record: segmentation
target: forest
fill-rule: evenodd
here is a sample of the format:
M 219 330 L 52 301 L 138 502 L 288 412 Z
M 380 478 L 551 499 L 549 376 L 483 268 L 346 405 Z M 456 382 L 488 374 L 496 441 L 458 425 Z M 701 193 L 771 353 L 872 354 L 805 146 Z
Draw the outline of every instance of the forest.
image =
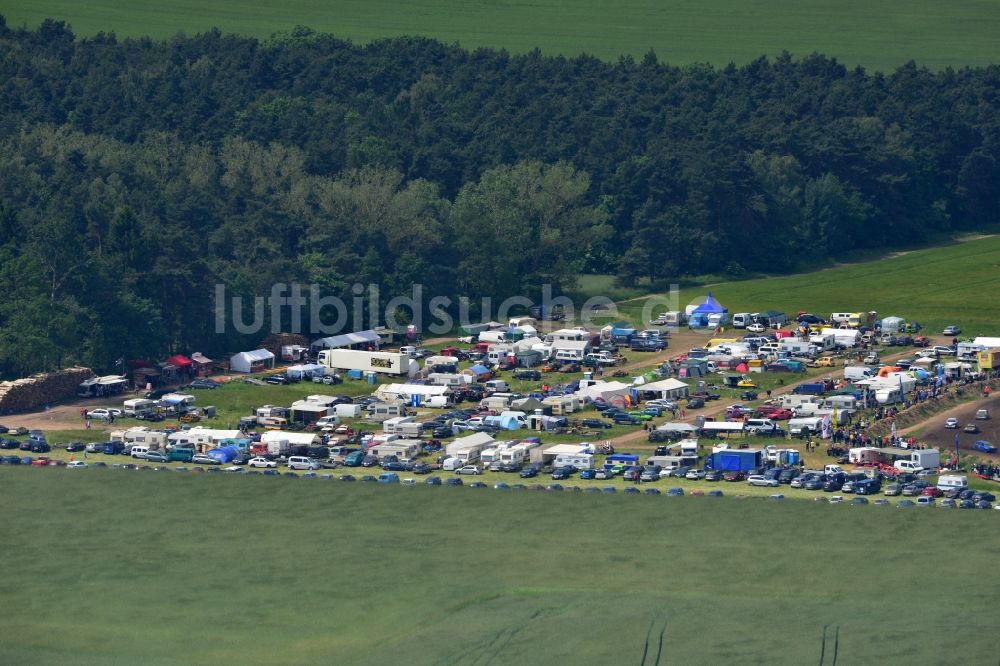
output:
M 1000 198 L 1000 66 L 933 72 L 912 62 L 887 75 L 848 68 L 825 56 L 761 58 L 743 67 L 668 66 L 653 53 L 614 62 L 460 48 L 416 37 L 357 45 L 303 28 L 262 40 L 213 32 L 164 40 L 75 37 L 67 24 L 48 20 L 35 30 L 10 28 L 0 20 L 0 348 L 0 376 L 6 378 L 77 363 L 110 370 L 118 358 L 160 357 L 172 351 L 220 354 L 253 346 L 263 337 L 215 330 L 214 286 L 245 297 L 267 295 L 275 282 L 312 284 L 349 301 L 353 284 L 376 284 L 384 295 L 407 294 L 415 282 L 433 295 L 537 298 L 542 284 L 565 293 L 582 272 L 616 275 L 622 284 L 655 287 L 683 276 L 788 272 L 856 252 L 913 244 L 934 235 L 995 224 Z

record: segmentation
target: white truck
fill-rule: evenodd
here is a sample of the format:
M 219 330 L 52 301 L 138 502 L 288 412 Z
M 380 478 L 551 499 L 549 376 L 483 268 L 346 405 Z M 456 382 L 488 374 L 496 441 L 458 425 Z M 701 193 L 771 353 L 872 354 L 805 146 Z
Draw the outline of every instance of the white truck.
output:
M 370 372 L 413 377 L 419 372 L 419 364 L 407 354 L 388 352 L 372 352 L 342 349 L 327 349 L 319 352 L 317 363 L 325 367 L 343 371 L 351 370 L 365 372 Z

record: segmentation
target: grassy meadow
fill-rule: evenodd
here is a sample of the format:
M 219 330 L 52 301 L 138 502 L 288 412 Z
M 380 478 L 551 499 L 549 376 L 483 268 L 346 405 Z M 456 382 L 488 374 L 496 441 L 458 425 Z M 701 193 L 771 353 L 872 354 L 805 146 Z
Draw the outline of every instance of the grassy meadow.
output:
M 68 21 L 80 36 L 112 31 L 121 36 L 169 37 L 181 31 L 191 34 L 217 27 L 223 31 L 263 37 L 301 25 L 361 42 L 403 35 L 421 35 L 468 47 L 504 48 L 519 54 L 539 47 L 543 53 L 574 56 L 584 52 L 611 61 L 624 54 L 640 57 L 652 47 L 662 61 L 678 65 L 704 61 L 718 66 L 748 62 L 764 54 L 774 56 L 786 50 L 800 57 L 816 52 L 834 56 L 847 64 L 888 71 L 912 59 L 933 68 L 990 64 L 1000 60 L 1000 6 L 987 0 L 946 3 L 920 0 L 873 3 L 859 0 L 808 2 L 777 0 L 766 3 L 749 3 L 736 0 L 625 0 L 618 2 L 547 0 L 529 3 L 429 0 L 339 0 L 332 2 L 301 0 L 273 3 L 260 0 L 218 0 L 207 4 L 185 0 L 149 1 L 104 0 L 82 3 L 72 0 L 8 0 L 0 9 L 9 24 L 35 26 L 48 17 Z
M 681 289 L 679 303 L 681 310 L 689 303 L 702 301 L 709 290 L 732 313 L 776 309 L 792 316 L 800 309 L 828 318 L 832 312 L 878 311 L 880 317 L 894 315 L 921 322 L 929 333 L 939 334 L 945 325 L 958 324 L 962 329 L 962 336 L 996 335 L 1000 318 L 1000 302 L 989 296 L 1000 287 L 1000 235 L 914 251 L 866 262 L 840 265 L 815 272 L 720 283 Z M 646 297 L 618 303 L 618 311 L 639 324 Z M 653 316 L 667 308 L 664 304 L 651 309 Z
M 102 664 L 335 663 L 339 664 L 746 663 L 841 663 L 944 663 L 960 656 L 969 663 L 993 663 L 997 584 L 995 513 L 818 505 L 806 502 L 542 493 L 463 488 L 389 487 L 333 481 L 99 470 L 2 468 L 0 494 L 9 508 L 0 526 L 6 574 L 0 584 L 5 613 L 0 662 L 25 664 Z

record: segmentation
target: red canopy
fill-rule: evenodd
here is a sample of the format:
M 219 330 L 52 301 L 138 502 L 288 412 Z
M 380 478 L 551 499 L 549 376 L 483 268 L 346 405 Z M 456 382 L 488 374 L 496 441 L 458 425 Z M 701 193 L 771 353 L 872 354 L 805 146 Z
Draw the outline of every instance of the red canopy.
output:
M 192 365 L 192 361 L 188 358 L 182 355 L 177 354 L 169 357 L 164 362 L 174 365 L 178 367 L 187 367 Z

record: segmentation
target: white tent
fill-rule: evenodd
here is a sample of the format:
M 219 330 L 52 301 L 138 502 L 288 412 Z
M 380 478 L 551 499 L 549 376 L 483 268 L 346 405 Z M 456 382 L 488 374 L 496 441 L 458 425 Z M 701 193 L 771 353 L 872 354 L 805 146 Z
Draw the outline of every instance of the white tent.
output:
M 593 401 L 599 398 L 604 400 L 608 400 L 616 396 L 627 396 L 631 394 L 631 385 L 615 381 L 597 381 L 585 387 L 581 387 L 575 394 L 583 398 L 587 398 Z
M 237 353 L 230 358 L 230 370 L 234 372 L 243 372 L 245 373 L 258 372 L 274 367 L 274 354 L 265 348 Z
M 319 444 L 320 439 L 317 434 L 297 432 L 292 432 L 276 430 L 264 432 L 261 437 L 261 442 L 265 444 L 272 442 L 286 441 L 291 445 L 303 445 L 307 446 Z
M 895 316 L 892 316 L 881 319 L 881 330 L 883 334 L 894 334 L 900 332 L 903 328 L 905 324 L 905 320 L 903 318 Z
M 322 338 L 317 340 L 312 343 L 312 348 L 323 348 L 330 349 L 346 347 L 354 347 L 358 345 L 373 345 L 377 346 L 381 339 L 378 333 L 373 330 L 367 330 L 365 331 L 355 332 Z
M 640 394 L 655 394 L 662 399 L 679 399 L 687 396 L 689 391 L 689 386 L 684 382 L 674 378 L 668 378 L 666 379 L 644 384 L 637 388 Z

